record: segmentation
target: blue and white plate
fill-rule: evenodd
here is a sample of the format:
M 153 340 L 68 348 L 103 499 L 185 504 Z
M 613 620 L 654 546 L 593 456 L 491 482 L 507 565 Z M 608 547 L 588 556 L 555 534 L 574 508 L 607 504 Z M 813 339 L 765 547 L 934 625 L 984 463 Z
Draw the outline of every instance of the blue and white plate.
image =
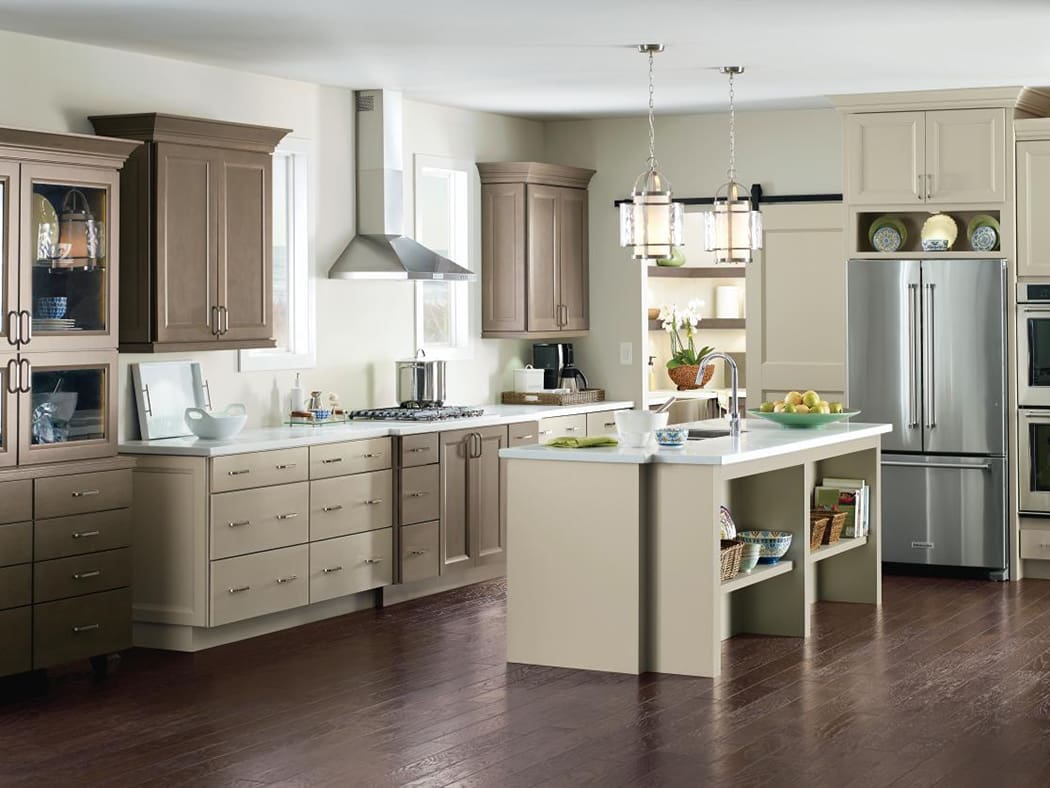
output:
M 875 251 L 880 252 L 895 252 L 899 250 L 902 245 L 903 240 L 899 231 L 894 226 L 883 226 L 874 232 L 871 239 L 872 245 Z
M 999 243 L 998 234 L 993 226 L 987 225 L 982 225 L 974 228 L 970 235 L 970 243 L 971 247 L 974 251 L 985 252 L 995 250 Z

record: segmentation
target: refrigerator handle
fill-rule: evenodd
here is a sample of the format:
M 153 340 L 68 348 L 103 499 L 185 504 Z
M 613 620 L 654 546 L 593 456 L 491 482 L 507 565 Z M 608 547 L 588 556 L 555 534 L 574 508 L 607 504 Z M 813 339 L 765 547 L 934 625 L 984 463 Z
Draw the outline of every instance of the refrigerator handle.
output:
M 913 429 L 920 427 L 917 415 L 918 388 L 916 384 L 918 379 L 917 368 L 918 363 L 916 355 L 918 344 L 917 334 L 918 311 L 918 284 L 912 283 L 908 284 L 909 296 L 908 300 L 909 318 L 908 331 L 909 352 L 908 363 L 909 397 L 908 406 L 909 410 L 907 427 Z
M 926 373 L 924 387 L 927 401 L 925 410 L 927 422 L 926 428 L 931 429 L 936 428 L 935 400 L 936 396 L 935 379 L 935 350 L 936 342 L 934 332 L 934 307 L 935 285 L 928 282 L 925 286 L 926 292 L 926 307 L 924 311 L 925 335 L 923 344 L 927 360 Z

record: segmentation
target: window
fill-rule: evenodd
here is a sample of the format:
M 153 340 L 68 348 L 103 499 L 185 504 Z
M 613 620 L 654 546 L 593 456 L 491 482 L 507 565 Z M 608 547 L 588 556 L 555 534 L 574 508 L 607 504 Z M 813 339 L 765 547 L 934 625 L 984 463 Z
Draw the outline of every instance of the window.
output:
M 309 145 L 305 140 L 284 140 L 273 156 L 272 200 L 273 204 L 273 319 L 276 348 L 241 350 L 239 354 L 239 369 L 246 370 L 296 369 L 315 366 L 315 327 L 313 315 L 313 289 L 308 238 L 308 170 Z
M 469 163 L 434 157 L 417 155 L 415 159 L 415 241 L 469 269 L 473 269 L 470 250 L 471 226 L 475 198 Z M 426 350 L 429 356 L 441 358 L 465 358 L 470 356 L 470 312 L 468 282 L 421 281 L 416 284 L 416 346 Z

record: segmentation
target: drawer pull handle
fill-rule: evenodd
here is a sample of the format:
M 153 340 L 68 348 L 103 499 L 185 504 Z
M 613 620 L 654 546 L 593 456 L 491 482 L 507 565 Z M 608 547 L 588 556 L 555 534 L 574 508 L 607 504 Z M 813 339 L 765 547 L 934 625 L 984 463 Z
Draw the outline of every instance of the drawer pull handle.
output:
M 362 458 L 369 459 L 381 457 L 383 455 L 380 453 L 366 453 L 361 455 Z
M 430 451 L 430 447 L 418 447 L 416 448 L 411 448 L 407 450 L 410 453 L 420 453 Z
M 93 531 L 75 532 L 72 534 L 72 538 L 75 539 L 88 538 L 98 536 L 100 535 L 100 531 L 94 529 Z
M 247 591 L 251 589 L 251 585 L 246 585 L 244 586 L 232 587 L 228 588 L 228 594 L 235 594 Z
M 343 570 L 343 566 L 334 566 L 336 567 L 326 568 L 322 568 L 322 574 L 329 574 L 338 572 Z
M 421 556 L 425 555 L 430 551 L 426 550 L 414 550 L 410 551 L 410 556 Z
M 322 464 L 332 464 L 342 462 L 343 457 L 337 457 L 335 458 L 330 458 L 322 460 Z
M 603 426 L 607 428 L 612 428 L 616 426 L 616 422 L 605 422 Z
M 366 505 L 377 505 L 383 503 L 383 499 L 371 499 L 369 500 L 365 500 L 364 503 Z
M 300 514 L 297 512 L 292 512 L 288 513 L 282 514 L 276 516 L 276 520 L 287 520 L 297 518 Z
M 521 435 L 516 438 L 518 440 L 528 440 L 535 439 L 535 435 L 531 434 L 524 434 L 526 435 Z
M 89 579 L 101 576 L 102 571 L 98 569 L 90 570 L 85 572 L 75 573 L 72 576 L 74 580 L 78 580 Z
M 565 431 L 568 432 L 574 432 L 578 430 L 578 427 L 574 426 L 567 426 L 569 427 L 565 427 Z
M 335 505 L 322 507 L 322 512 L 326 512 L 325 513 L 338 511 L 343 509 L 343 505 L 337 504 Z
M 365 564 L 376 565 L 382 562 L 383 558 L 367 558 L 363 560 Z
M 95 496 L 100 494 L 100 489 L 93 489 L 89 490 L 72 491 L 72 497 L 75 498 L 88 497 Z
M 247 526 L 251 524 L 251 520 L 247 520 L 243 521 L 232 521 L 228 522 L 228 527 L 233 528 Z
M 283 470 L 295 468 L 298 465 L 295 463 L 289 463 L 285 464 L 280 464 L 275 466 L 276 470 Z
M 285 584 L 293 581 L 298 579 L 298 575 L 292 575 L 284 577 L 278 577 L 276 581 L 279 584 Z
M 240 470 L 236 470 L 228 471 L 227 475 L 231 477 L 250 474 L 250 469 L 242 469 Z
M 413 492 L 408 494 L 407 497 L 412 498 L 420 498 L 431 494 L 427 491 L 420 491 L 418 492 Z
M 97 623 L 93 624 L 77 626 L 73 626 L 72 631 L 76 634 L 92 631 L 96 631 L 101 629 L 101 625 Z

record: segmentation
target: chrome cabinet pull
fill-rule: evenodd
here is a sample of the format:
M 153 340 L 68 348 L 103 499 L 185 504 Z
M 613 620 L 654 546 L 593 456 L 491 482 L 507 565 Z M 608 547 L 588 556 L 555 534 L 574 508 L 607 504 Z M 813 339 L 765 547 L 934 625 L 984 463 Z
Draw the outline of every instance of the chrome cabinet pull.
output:
M 101 576 L 102 570 L 97 569 L 79 573 L 74 573 L 71 577 L 75 580 L 89 579 Z
M 27 345 L 31 342 L 32 336 L 32 332 L 31 313 L 27 310 L 23 310 L 19 312 L 19 340 L 22 344 Z
M 932 199 L 933 195 L 933 175 L 928 173 L 926 176 L 927 186 L 926 194 L 927 200 Z
M 322 459 L 322 464 L 331 464 L 338 463 L 342 462 L 343 458 L 341 457 L 334 458 Z
M 370 565 L 376 565 L 381 563 L 383 559 L 381 558 L 366 558 L 363 563 Z
M 6 337 L 9 344 L 13 346 L 18 344 L 19 340 L 19 336 L 18 313 L 13 310 L 8 312 L 6 319 Z
M 224 335 L 229 332 L 229 308 L 224 304 L 221 308 L 222 324 L 223 322 L 222 334 Z
M 909 297 L 908 306 L 909 310 L 908 319 L 909 342 L 908 359 L 909 393 L 909 412 L 907 425 L 909 429 L 915 429 L 919 427 L 917 409 L 918 388 L 916 384 L 917 376 L 917 345 L 918 345 L 916 328 L 918 307 L 918 284 L 908 283 Z
M 430 551 L 426 550 L 414 550 L 410 551 L 410 556 L 421 556 L 426 554 Z
M 279 464 L 275 466 L 275 470 L 283 470 L 292 469 L 296 467 L 297 463 L 289 463 L 285 464 Z
M 916 177 L 916 189 L 917 199 L 920 201 L 924 201 L 923 174 L 917 172 Z
M 71 535 L 73 539 L 78 539 L 95 537 L 100 535 L 100 531 L 96 530 L 91 531 L 79 532 L 75 532 Z
M 383 499 L 370 499 L 363 502 L 366 505 L 377 505 L 383 503 Z
M 418 491 L 416 492 L 407 493 L 407 497 L 412 498 L 420 498 L 431 494 L 427 491 Z
M 243 585 L 245 586 L 229 587 L 228 590 L 229 595 L 235 594 L 247 591 L 251 589 L 251 585 Z
M 24 358 L 19 361 L 19 384 L 18 391 L 21 393 L 30 393 L 32 389 L 32 365 L 29 360 Z
M 335 505 L 327 506 L 322 507 L 322 512 L 326 512 L 325 513 L 338 511 L 344 508 L 340 503 Z
M 16 394 L 20 391 L 19 370 L 20 368 L 16 359 L 12 359 L 7 362 L 6 383 L 7 391 L 12 394 Z
M 416 447 L 418 448 L 413 448 L 407 449 L 408 453 L 419 453 L 429 451 L 431 447 Z
M 289 583 L 298 579 L 298 575 L 292 575 L 284 577 L 278 577 L 275 581 L 279 584 L 285 584 Z
M 248 526 L 251 524 L 251 520 L 245 520 L 243 521 L 231 521 L 227 523 L 229 528 L 235 528 L 239 527 Z
M 336 566 L 329 568 L 324 568 L 321 570 L 322 574 L 330 574 L 338 572 L 343 571 L 343 566 Z
M 211 307 L 211 331 L 212 335 L 218 337 L 220 333 L 221 325 L 219 318 L 219 308 L 216 304 Z
M 607 422 L 602 425 L 606 428 L 611 428 L 616 426 L 616 422 Z
M 228 471 L 227 475 L 231 477 L 250 474 L 252 470 L 248 469 L 240 469 L 236 470 Z
M 92 631 L 96 631 L 101 629 L 101 625 L 96 623 L 94 624 L 75 626 L 72 627 L 72 631 L 76 634 Z
M 206 409 L 210 411 L 213 407 L 210 392 L 210 387 L 208 381 L 202 381 L 202 388 L 206 395 Z
M 567 432 L 573 432 L 578 431 L 579 428 L 575 426 L 570 426 L 565 428 L 566 433 Z
M 362 458 L 367 459 L 377 458 L 383 455 L 380 453 L 366 453 L 361 455 Z
M 892 461 L 884 461 L 880 464 L 884 466 L 903 467 L 926 468 L 956 470 L 975 470 L 990 471 L 992 466 L 986 463 L 982 464 L 966 464 L 962 465 L 947 463 L 937 463 L 933 462 L 927 463 Z
M 72 497 L 75 498 L 90 497 L 100 495 L 100 489 L 91 489 L 89 490 L 72 491 Z
M 517 436 L 517 440 L 531 440 L 535 439 L 536 436 L 532 434 L 525 434 L 527 435 L 523 435 Z
M 934 306 L 935 285 L 929 282 L 926 286 L 927 297 L 925 346 L 927 350 L 928 360 L 926 386 L 928 404 L 926 428 L 931 429 L 936 428 L 935 400 L 936 396 L 935 366 L 936 358 L 934 323 L 935 319 Z
M 280 514 L 276 516 L 276 520 L 288 520 L 297 518 L 300 514 L 297 512 L 289 512 L 291 513 Z

